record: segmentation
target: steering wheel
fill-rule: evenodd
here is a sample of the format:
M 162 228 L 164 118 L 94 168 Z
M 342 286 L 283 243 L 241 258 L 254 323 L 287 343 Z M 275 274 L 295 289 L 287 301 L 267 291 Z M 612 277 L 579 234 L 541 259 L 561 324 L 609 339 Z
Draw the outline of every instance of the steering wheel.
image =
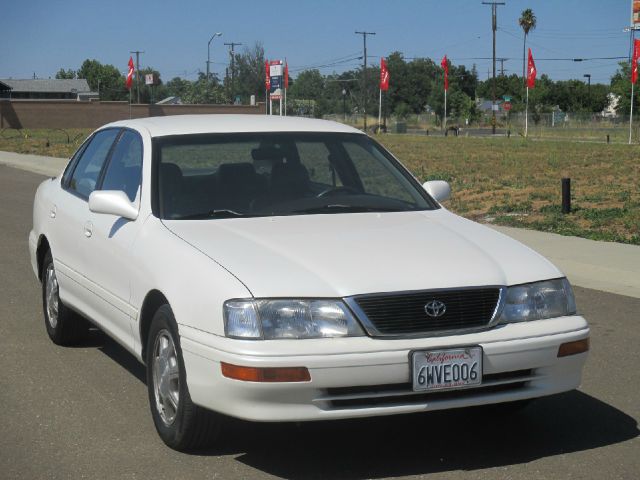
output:
M 317 194 L 315 198 L 321 198 L 339 193 L 352 193 L 357 194 L 361 193 L 361 192 L 352 187 L 346 186 L 337 186 L 333 187 L 330 187 Z

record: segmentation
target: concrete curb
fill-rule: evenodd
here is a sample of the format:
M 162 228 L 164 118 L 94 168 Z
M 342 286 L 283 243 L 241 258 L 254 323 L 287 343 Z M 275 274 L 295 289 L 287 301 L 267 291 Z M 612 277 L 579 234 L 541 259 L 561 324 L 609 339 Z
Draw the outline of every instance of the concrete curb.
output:
M 560 268 L 574 285 L 633 297 L 640 298 L 640 246 L 622 244 L 610 242 L 603 242 L 530 230 L 490 225 L 490 227 L 517 240 L 543 255 Z M 67 159 L 0 151 L 0 164 L 9 166 L 49 176 L 55 176 L 61 173 L 67 164 Z
M 48 176 L 56 176 L 63 171 L 68 162 L 68 159 L 35 155 L 27 154 L 20 154 L 12 152 L 0 151 L 0 165 L 5 165 L 43 175 Z

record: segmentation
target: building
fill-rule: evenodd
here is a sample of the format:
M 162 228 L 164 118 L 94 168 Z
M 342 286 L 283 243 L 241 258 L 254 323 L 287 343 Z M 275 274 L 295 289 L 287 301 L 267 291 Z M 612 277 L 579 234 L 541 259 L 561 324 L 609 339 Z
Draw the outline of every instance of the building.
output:
M 9 99 L 67 100 L 80 101 L 86 101 L 94 99 L 99 99 L 99 93 L 91 91 L 87 82 L 85 79 L 0 79 L 0 98 Z

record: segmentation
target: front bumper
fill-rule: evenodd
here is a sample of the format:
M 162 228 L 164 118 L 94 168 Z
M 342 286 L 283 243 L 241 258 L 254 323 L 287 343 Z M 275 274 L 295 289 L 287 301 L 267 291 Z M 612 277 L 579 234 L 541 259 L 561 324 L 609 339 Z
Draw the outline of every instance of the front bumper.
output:
M 383 340 L 366 337 L 337 339 L 246 341 L 223 338 L 180 325 L 181 343 L 191 398 L 198 405 L 231 416 L 254 421 L 301 421 L 364 417 L 455 408 L 541 397 L 575 389 L 579 385 L 587 353 L 558 358 L 558 349 L 561 344 L 589 338 L 589 327 L 582 316 L 572 316 L 503 326 L 483 332 L 432 338 Z M 433 393 L 416 393 L 412 391 L 409 353 L 415 350 L 450 348 L 478 345 L 483 347 L 483 383 L 480 387 Z M 312 381 L 296 383 L 263 383 L 234 380 L 222 376 L 220 362 L 252 367 L 307 367 Z

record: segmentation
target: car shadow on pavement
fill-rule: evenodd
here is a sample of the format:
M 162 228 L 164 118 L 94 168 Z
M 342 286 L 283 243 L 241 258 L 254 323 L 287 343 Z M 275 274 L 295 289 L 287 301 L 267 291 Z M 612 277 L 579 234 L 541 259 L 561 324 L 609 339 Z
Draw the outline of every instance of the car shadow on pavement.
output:
M 501 414 L 499 408 L 476 408 L 356 420 L 295 424 L 253 424 L 246 422 L 234 422 L 235 427 L 225 438 L 225 445 L 238 455 L 237 461 L 270 474 L 285 478 L 339 478 L 350 479 L 391 477 L 461 470 L 468 471 L 530 462 L 541 458 L 602 447 L 635 438 L 640 432 L 634 419 L 623 412 L 582 392 L 575 391 L 539 400 L 520 412 Z M 223 452 L 205 452 L 214 455 Z
M 101 352 L 110 358 L 137 378 L 141 382 L 146 385 L 146 371 L 145 366 L 138 361 L 134 356 L 115 341 L 98 329 L 92 329 L 89 333 L 88 337 L 83 344 L 85 346 L 91 345 L 97 348 Z
M 540 399 L 515 414 L 497 407 L 482 407 L 365 419 L 294 423 L 255 423 L 229 419 L 222 434 L 223 441 L 219 447 L 192 453 L 197 456 L 233 455 L 238 462 L 278 477 L 297 479 L 329 478 L 334 479 L 380 478 L 461 470 L 467 471 L 525 463 L 546 457 L 593 449 L 630 440 L 640 435 L 636 420 L 622 411 L 578 390 Z M 145 368 L 130 353 L 101 332 L 93 331 L 87 343 L 94 346 L 137 378 L 141 383 L 146 383 Z

